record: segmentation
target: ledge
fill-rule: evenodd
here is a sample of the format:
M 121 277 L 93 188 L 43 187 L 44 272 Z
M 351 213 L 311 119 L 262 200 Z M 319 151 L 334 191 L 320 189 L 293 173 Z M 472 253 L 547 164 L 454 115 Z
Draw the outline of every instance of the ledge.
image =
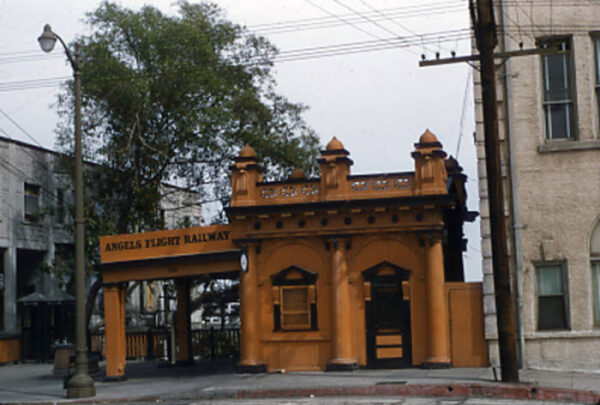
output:
M 577 331 L 573 331 L 561 330 L 563 331 L 558 331 L 550 332 L 552 331 L 542 332 L 533 332 L 525 333 L 525 340 L 536 340 L 559 339 L 575 339 L 596 338 L 600 337 L 600 330 Z
M 287 333 L 280 336 L 272 336 L 261 339 L 262 342 L 267 343 L 271 343 L 290 342 L 294 343 L 313 342 L 323 342 L 331 340 L 330 336 L 315 335 L 309 336 L 303 335 L 305 336 L 299 335 L 300 332 L 294 332 L 294 335 L 288 334 L 287 335 L 288 331 L 281 333 Z
M 541 153 L 563 152 L 570 151 L 578 151 L 587 150 L 600 149 L 600 140 L 573 141 L 565 140 L 563 141 L 548 141 L 545 143 L 538 146 L 538 152 Z

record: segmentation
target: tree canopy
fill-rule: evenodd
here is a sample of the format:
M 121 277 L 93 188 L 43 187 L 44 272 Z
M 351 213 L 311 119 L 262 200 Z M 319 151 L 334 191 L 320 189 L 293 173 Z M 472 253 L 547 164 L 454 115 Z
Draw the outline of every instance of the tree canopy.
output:
M 86 191 L 93 201 L 93 213 L 89 211 L 92 229 L 105 233 L 120 233 L 161 228 L 156 211 L 166 183 L 175 184 L 199 193 L 200 202 L 216 199 L 226 205 L 229 197 L 229 165 L 245 143 L 250 143 L 262 161 L 266 179 L 277 179 L 288 175 L 294 167 L 301 167 L 309 174 L 314 172 L 319 140 L 303 118 L 305 106 L 293 103 L 276 93 L 272 69 L 277 49 L 266 40 L 225 19 L 218 7 L 210 3 L 192 4 L 181 0 L 177 15 L 167 15 L 151 6 L 133 10 L 105 1 L 85 18 L 92 32 L 77 39 L 84 64 L 82 74 L 84 152 L 85 158 L 98 164 L 86 172 L 88 186 Z M 58 108 L 64 119 L 59 128 L 57 146 L 68 154 L 72 151 L 73 133 L 72 129 L 73 97 L 71 85 L 66 87 L 59 97 Z

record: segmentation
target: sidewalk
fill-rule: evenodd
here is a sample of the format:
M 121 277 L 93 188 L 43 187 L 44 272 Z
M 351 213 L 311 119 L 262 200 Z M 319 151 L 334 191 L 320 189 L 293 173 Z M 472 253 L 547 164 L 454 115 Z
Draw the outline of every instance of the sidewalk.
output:
M 568 373 L 526 370 L 521 373 L 521 383 L 515 385 L 505 384 L 495 381 L 492 368 L 458 368 L 443 370 L 404 369 L 388 370 L 360 370 L 353 372 L 312 372 L 292 373 L 234 374 L 234 364 L 230 362 L 197 363 L 186 367 L 159 367 L 155 362 L 129 362 L 126 371 L 128 378 L 125 382 L 102 382 L 102 375 L 97 376 L 95 397 L 84 400 L 66 400 L 61 377 L 52 376 L 52 364 L 24 364 L 0 366 L 0 404 L 45 403 L 99 403 L 131 401 L 151 401 L 175 399 L 266 398 L 340 396 L 375 396 L 384 395 L 452 397 L 467 397 L 471 396 L 513 399 L 539 399 L 578 403 L 595 403 L 600 401 L 600 374 Z

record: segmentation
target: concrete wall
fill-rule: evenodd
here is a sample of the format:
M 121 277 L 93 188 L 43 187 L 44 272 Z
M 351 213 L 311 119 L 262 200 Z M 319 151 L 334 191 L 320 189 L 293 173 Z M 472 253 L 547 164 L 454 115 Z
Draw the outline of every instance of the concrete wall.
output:
M 0 324 L 0 332 L 11 333 L 17 332 L 19 328 L 19 320 L 17 316 L 17 305 L 18 293 L 17 282 L 18 274 L 28 274 L 26 283 L 33 285 L 40 265 L 44 263 L 52 265 L 55 258 L 56 244 L 73 244 L 73 239 L 70 230 L 72 223 L 68 207 L 73 204 L 71 178 L 70 174 L 62 172 L 56 162 L 57 154 L 52 151 L 0 136 L 0 270 L 4 271 L 3 284 L 3 299 L 4 303 L 3 320 Z M 201 213 L 201 208 L 197 203 L 195 194 L 183 189 L 165 186 L 163 190 L 167 196 L 161 202 L 161 208 L 165 210 L 165 228 L 170 229 L 183 226 L 185 216 L 189 218 L 190 225 L 199 220 Z M 24 186 L 25 182 L 39 186 L 39 221 L 26 221 L 24 217 Z M 64 198 L 65 210 L 63 219 L 59 220 L 57 213 L 57 189 L 65 190 Z M 139 313 L 139 292 L 133 303 Z M 28 264 L 18 270 L 20 258 Z M 32 257 L 39 257 L 34 260 L 25 260 Z
M 68 176 L 57 172 L 54 160 L 55 154 L 47 150 L 7 139 L 0 138 L 0 207 L 0 251 L 2 255 L 4 275 L 4 324 L 0 326 L 0 330 L 9 333 L 16 332 L 18 324 L 16 307 L 17 299 L 17 265 L 19 252 L 33 251 L 42 258 L 42 262 L 51 264 L 54 258 L 55 244 L 71 243 L 71 238 L 64 225 L 57 222 L 52 210 L 56 205 L 56 189 L 68 187 Z M 23 210 L 25 182 L 39 186 L 39 220 L 34 222 L 25 221 Z M 34 283 L 33 279 L 27 283 Z
M 596 103 L 594 50 L 590 32 L 600 30 L 598 19 L 600 5 L 588 2 L 564 2 L 549 8 L 546 0 L 535 0 L 532 5 L 505 4 L 496 14 L 498 24 L 504 24 L 506 34 L 498 39 L 506 50 L 516 50 L 522 40 L 525 49 L 536 47 L 534 39 L 555 36 L 571 38 L 576 114 L 576 140 L 546 140 L 545 116 L 542 104 L 543 88 L 541 59 L 539 55 L 512 58 L 497 73 L 501 138 L 510 140 L 503 143 L 507 220 L 512 273 L 515 277 L 522 270 L 523 301 L 520 310 L 523 322 L 525 366 L 533 368 L 597 369 L 600 359 L 600 329 L 593 327 L 591 276 L 589 245 L 591 233 L 600 215 L 600 176 L 598 170 L 600 151 L 598 108 Z M 537 331 L 537 301 L 535 263 L 557 261 L 566 263 L 569 331 Z M 479 162 L 481 226 L 484 278 L 484 303 L 486 336 L 490 343 L 491 364 L 497 364 L 495 309 L 493 301 L 489 223 L 482 121 L 478 75 L 475 75 L 475 88 L 477 131 L 476 137 Z M 513 199 L 511 188 L 516 191 Z

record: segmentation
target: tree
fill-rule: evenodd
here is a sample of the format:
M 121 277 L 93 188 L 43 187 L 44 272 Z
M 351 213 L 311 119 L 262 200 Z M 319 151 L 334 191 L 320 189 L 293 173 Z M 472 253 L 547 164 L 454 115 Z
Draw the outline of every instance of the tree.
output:
M 98 262 L 98 235 L 160 229 L 162 225 L 157 213 L 160 201 L 170 189 L 165 184 L 174 184 L 198 193 L 200 203 L 216 200 L 226 207 L 230 195 L 229 166 L 243 145 L 249 142 L 264 164 L 265 178 L 274 180 L 288 175 L 294 167 L 302 167 L 308 175 L 315 172 L 319 140 L 303 119 L 305 106 L 293 103 L 276 93 L 272 73 L 273 59 L 277 51 L 266 39 L 249 33 L 243 28 L 226 20 L 217 6 L 207 3 L 193 4 L 181 0 L 177 16 L 166 15 L 150 5 L 136 11 L 105 1 L 85 18 L 93 34 L 78 37 L 83 63 L 82 77 L 84 152 L 85 160 L 96 163 L 86 167 L 87 254 L 91 267 Z M 58 129 L 57 148 L 69 156 L 73 149 L 73 100 L 72 83 L 68 83 L 58 97 L 58 111 L 62 118 Z
M 199 193 L 203 200 L 217 200 L 226 205 L 229 197 L 229 166 L 244 143 L 250 143 L 265 164 L 265 177 L 273 179 L 287 175 L 297 165 L 309 173 L 314 172 L 319 140 L 303 119 L 304 106 L 292 103 L 275 92 L 275 84 L 271 71 L 273 58 L 277 51 L 266 39 L 252 35 L 239 26 L 225 20 L 217 7 L 209 3 L 191 4 L 182 0 L 177 16 L 167 16 L 149 5 L 135 12 L 107 1 L 86 16 L 94 34 L 79 38 L 84 65 L 82 79 L 85 154 L 88 159 L 98 163 L 92 175 L 95 205 L 108 214 L 115 232 L 121 233 L 161 227 L 156 215 L 156 209 L 164 191 L 161 185 L 167 183 L 177 184 Z M 59 97 L 59 110 L 65 119 L 59 130 L 58 147 L 69 153 L 72 149 L 72 92 L 68 89 Z

